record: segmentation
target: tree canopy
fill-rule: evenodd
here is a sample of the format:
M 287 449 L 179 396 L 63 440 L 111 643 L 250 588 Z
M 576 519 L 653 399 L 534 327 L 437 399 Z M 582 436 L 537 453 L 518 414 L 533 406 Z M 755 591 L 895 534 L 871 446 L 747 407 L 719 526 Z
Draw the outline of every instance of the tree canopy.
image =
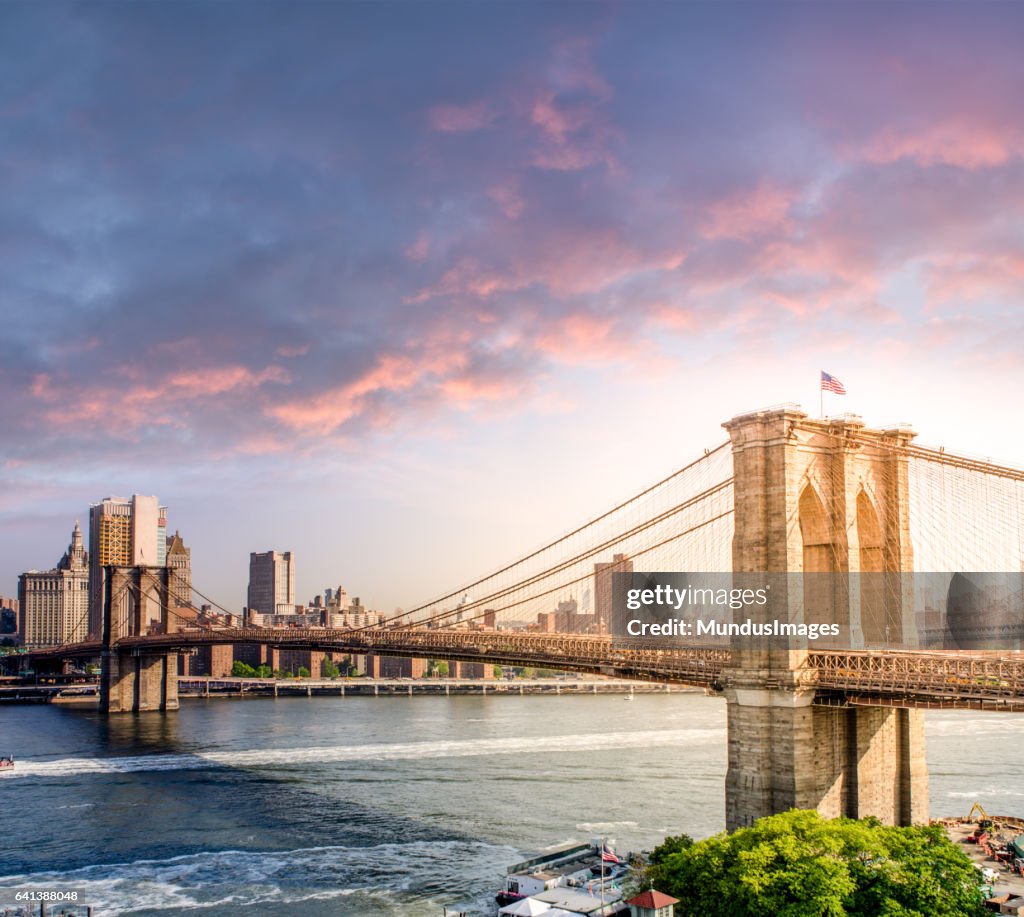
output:
M 971 917 L 985 913 L 976 869 L 966 855 L 954 845 L 940 826 L 904 828 L 885 827 L 875 819 L 824 819 L 815 811 L 795 810 L 758 820 L 754 825 L 691 844 L 685 836 L 668 839 L 651 854 L 644 879 L 657 889 L 681 899 L 676 908 L 677 917 L 936 917 Z

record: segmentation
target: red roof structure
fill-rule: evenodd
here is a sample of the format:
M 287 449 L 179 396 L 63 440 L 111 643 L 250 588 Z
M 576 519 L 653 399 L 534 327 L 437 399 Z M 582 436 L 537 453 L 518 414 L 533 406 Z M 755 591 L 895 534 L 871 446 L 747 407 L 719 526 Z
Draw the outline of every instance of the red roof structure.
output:
M 648 890 L 638 895 L 626 902 L 626 904 L 635 906 L 639 908 L 656 909 L 678 903 L 679 899 L 676 899 L 666 894 L 653 890 Z

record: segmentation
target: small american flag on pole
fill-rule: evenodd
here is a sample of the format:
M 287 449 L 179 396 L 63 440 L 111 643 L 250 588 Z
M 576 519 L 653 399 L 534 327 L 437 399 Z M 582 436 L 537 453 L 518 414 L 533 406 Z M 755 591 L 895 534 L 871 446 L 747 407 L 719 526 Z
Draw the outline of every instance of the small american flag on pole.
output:
M 606 845 L 602 845 L 601 857 L 603 862 L 608 862 L 617 864 L 622 862 L 620 858 Z
M 835 377 L 821 370 L 821 377 L 820 386 L 822 391 L 828 391 L 838 395 L 845 395 L 846 391 L 842 383 Z

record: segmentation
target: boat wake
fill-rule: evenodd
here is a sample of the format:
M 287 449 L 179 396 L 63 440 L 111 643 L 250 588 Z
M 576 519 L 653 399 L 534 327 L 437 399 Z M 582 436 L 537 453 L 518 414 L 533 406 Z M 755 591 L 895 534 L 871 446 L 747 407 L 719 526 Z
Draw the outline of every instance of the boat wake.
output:
M 485 889 L 493 882 L 495 864 L 509 862 L 519 855 L 515 848 L 468 841 L 425 841 L 364 847 L 329 846 L 277 851 L 212 851 L 166 859 L 95 865 L 72 870 L 0 876 L 0 889 L 55 887 L 78 889 L 82 900 L 104 915 L 124 915 L 141 912 L 197 910 L 222 914 L 255 907 L 260 913 L 293 913 L 292 907 L 303 902 L 335 901 L 331 912 L 390 915 L 437 914 L 446 890 L 457 884 Z
M 167 771 L 196 770 L 222 767 L 245 768 L 272 768 L 305 767 L 311 764 L 362 761 L 379 762 L 481 756 L 529 754 L 533 757 L 551 753 L 702 744 L 723 741 L 725 729 L 679 729 L 605 733 L 588 733 L 539 738 L 527 737 L 385 744 L 246 750 L 214 751 L 191 754 L 165 754 L 96 758 L 75 757 L 44 761 L 21 758 L 13 772 L 4 775 L 4 779 L 38 778 Z

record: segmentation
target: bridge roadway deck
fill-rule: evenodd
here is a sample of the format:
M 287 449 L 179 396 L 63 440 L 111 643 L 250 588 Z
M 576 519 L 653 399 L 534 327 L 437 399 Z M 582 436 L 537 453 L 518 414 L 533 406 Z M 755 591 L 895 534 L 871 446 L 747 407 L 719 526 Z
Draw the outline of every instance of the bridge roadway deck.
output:
M 602 636 L 413 628 L 346 630 L 331 629 L 193 628 L 170 633 L 123 638 L 116 648 L 137 653 L 184 651 L 200 646 L 233 643 L 260 644 L 280 649 L 306 649 L 361 654 L 439 658 L 462 661 L 540 667 L 702 687 L 721 692 L 732 655 L 729 649 L 704 647 L 672 648 L 656 642 Z M 1024 712 L 1024 653 L 886 650 L 872 651 L 811 650 L 799 680 L 800 686 L 817 692 L 816 702 L 824 704 L 917 707 L 945 707 Z M 28 654 L 38 660 L 96 656 L 103 650 L 98 641 L 55 648 Z

